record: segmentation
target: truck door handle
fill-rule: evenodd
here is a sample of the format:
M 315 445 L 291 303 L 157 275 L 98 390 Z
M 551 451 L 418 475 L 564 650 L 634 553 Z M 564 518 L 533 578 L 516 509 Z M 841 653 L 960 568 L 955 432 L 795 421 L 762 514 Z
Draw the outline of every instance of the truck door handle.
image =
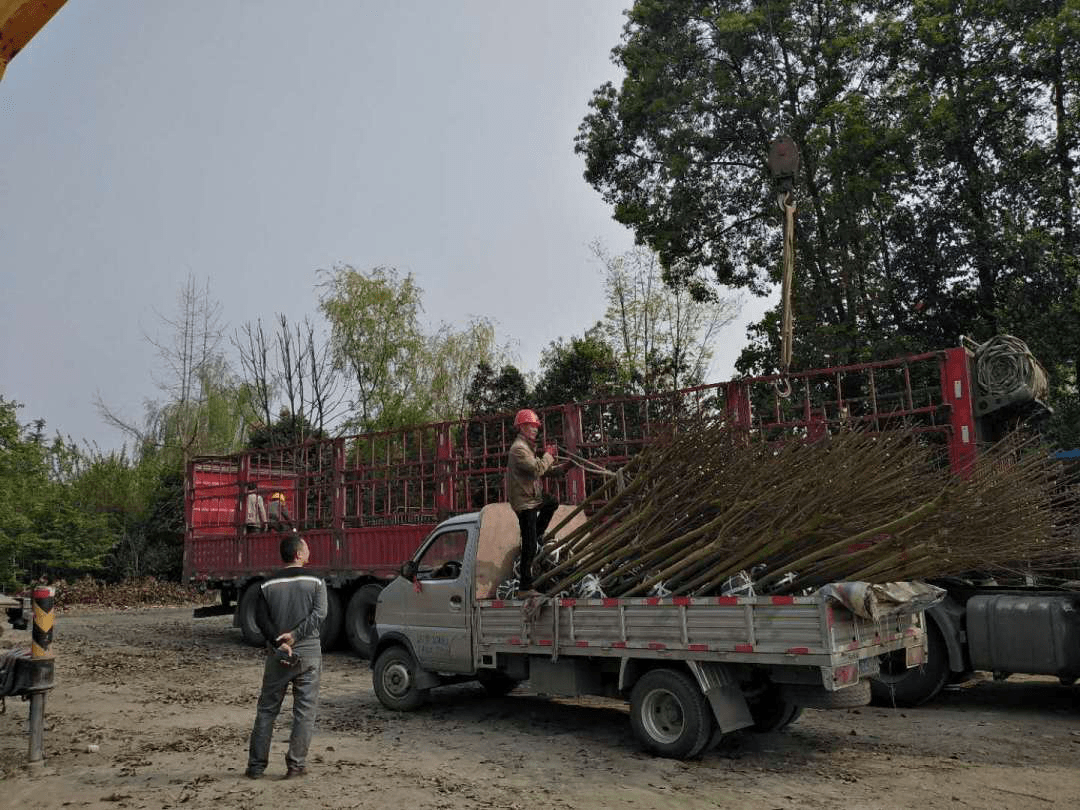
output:
M 462 597 L 459 595 L 452 595 L 450 598 L 450 606 L 451 610 L 460 610 L 462 606 Z

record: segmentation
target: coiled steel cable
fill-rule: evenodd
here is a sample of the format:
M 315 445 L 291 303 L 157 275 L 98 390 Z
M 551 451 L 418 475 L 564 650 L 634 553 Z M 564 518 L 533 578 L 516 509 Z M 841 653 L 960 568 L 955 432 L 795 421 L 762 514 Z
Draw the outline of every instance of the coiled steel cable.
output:
M 1045 374 L 1023 340 L 1010 335 L 998 335 L 979 345 L 976 352 L 977 380 L 981 390 L 991 396 L 1006 396 L 1025 386 L 1031 388 L 1037 397 L 1044 395 L 1046 386 Z

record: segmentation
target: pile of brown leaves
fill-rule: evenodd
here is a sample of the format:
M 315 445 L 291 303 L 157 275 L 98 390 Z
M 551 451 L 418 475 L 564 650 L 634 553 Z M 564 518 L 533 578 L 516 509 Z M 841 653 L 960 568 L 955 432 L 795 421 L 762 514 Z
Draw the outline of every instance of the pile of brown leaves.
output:
M 76 605 L 89 605 L 113 608 L 124 608 L 154 606 L 174 606 L 211 604 L 216 600 L 216 591 L 210 591 L 194 586 L 147 577 L 126 580 L 119 583 L 107 583 L 87 576 L 74 581 L 60 580 L 52 584 L 56 589 L 55 604 L 59 609 Z

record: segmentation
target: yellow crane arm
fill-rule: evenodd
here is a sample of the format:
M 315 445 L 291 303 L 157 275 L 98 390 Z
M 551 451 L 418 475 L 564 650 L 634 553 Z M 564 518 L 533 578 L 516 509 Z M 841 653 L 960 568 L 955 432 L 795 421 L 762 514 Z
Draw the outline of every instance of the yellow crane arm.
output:
M 14 57 L 53 16 L 67 0 L 0 0 L 0 79 L 2 79 L 6 66 Z

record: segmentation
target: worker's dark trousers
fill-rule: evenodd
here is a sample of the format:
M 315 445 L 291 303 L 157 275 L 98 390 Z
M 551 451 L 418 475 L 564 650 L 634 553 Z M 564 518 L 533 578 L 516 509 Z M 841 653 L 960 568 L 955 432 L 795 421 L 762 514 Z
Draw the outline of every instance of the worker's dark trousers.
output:
M 278 715 L 289 684 L 293 685 L 293 718 L 288 750 L 285 759 L 288 768 L 304 768 L 316 718 L 321 668 L 321 656 L 317 651 L 310 656 L 302 651 L 300 665 L 284 666 L 278 657 L 272 654 L 267 656 L 255 720 L 250 739 L 248 771 L 262 773 L 268 764 L 274 723 Z
M 526 509 L 517 512 L 521 537 L 520 577 L 519 586 L 521 590 L 532 589 L 532 567 L 535 557 L 539 538 L 543 536 L 558 505 L 558 501 L 550 495 L 545 495 L 540 506 L 536 508 Z

